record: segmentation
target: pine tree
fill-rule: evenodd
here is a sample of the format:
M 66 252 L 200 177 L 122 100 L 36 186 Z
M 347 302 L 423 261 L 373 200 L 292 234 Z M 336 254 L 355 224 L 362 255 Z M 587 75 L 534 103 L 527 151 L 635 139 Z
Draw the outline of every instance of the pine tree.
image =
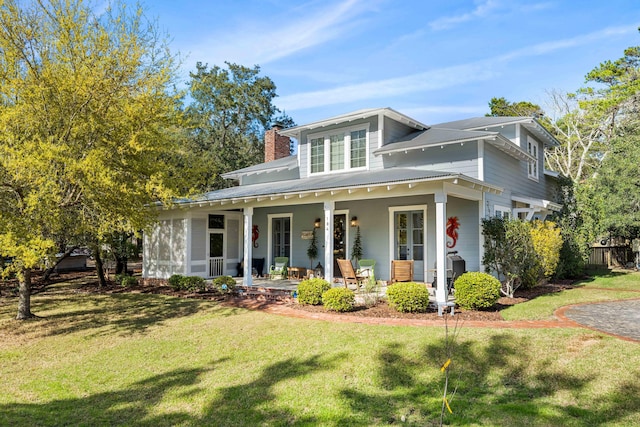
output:
M 359 226 L 357 227 L 356 236 L 353 245 L 352 255 L 352 259 L 356 259 L 356 263 L 362 258 L 363 254 L 362 244 L 361 239 L 360 227 Z

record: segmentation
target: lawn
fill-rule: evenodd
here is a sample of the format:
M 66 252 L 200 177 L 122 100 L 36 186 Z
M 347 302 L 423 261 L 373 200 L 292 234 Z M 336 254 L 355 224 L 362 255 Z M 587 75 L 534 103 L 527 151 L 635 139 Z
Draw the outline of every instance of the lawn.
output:
M 254 311 L 220 306 L 214 302 L 144 294 L 84 294 L 67 284 L 58 284 L 47 292 L 33 297 L 33 311 L 44 318 L 25 322 L 14 321 L 16 299 L 0 299 L 0 425 L 23 426 L 80 425 L 185 426 L 328 425 L 435 425 L 439 424 L 444 377 L 439 368 L 445 360 L 444 327 L 390 327 L 287 318 Z M 640 425 L 640 344 L 621 340 L 586 329 L 486 329 L 461 326 L 454 344 L 450 386 L 458 389 L 450 402 L 453 413 L 445 416 L 446 425 L 615 426 Z M 626 275 L 606 280 L 607 288 L 625 288 Z M 587 292 L 588 287 L 596 288 L 599 278 L 578 289 L 564 292 Z

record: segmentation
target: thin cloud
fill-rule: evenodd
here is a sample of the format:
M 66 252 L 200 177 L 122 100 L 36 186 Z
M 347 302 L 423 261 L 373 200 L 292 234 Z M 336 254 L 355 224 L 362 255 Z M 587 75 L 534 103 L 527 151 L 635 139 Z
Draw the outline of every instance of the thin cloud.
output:
M 457 25 L 473 20 L 487 16 L 491 12 L 499 8 L 499 3 L 493 0 L 488 0 L 478 4 L 474 10 L 470 12 L 458 15 L 440 18 L 430 22 L 428 24 L 432 30 L 436 31 L 450 28 Z
M 236 31 L 228 35 L 214 34 L 203 44 L 193 50 L 191 57 L 206 58 L 213 63 L 221 63 L 225 61 L 247 64 L 265 64 L 291 55 L 298 52 L 327 42 L 341 37 L 349 31 L 362 24 L 363 20 L 358 19 L 368 12 L 375 3 L 362 0 L 344 0 L 336 4 L 332 2 L 320 9 L 314 9 L 310 15 L 302 16 L 295 19 L 282 19 L 276 24 L 271 20 L 262 20 L 258 23 L 253 22 L 249 25 L 245 24 Z M 304 11 L 310 11 L 309 7 L 297 9 Z
M 287 110 L 299 110 L 366 100 L 383 98 L 405 94 L 438 90 L 456 86 L 462 86 L 471 82 L 484 81 L 492 79 L 501 74 L 500 69 L 507 63 L 521 58 L 540 56 L 560 50 L 571 48 L 598 40 L 632 33 L 636 30 L 635 26 L 611 27 L 595 32 L 571 38 L 542 43 L 515 50 L 498 56 L 479 61 L 461 65 L 442 68 L 406 76 L 337 87 L 325 90 L 305 92 L 279 97 L 277 102 L 280 108 Z

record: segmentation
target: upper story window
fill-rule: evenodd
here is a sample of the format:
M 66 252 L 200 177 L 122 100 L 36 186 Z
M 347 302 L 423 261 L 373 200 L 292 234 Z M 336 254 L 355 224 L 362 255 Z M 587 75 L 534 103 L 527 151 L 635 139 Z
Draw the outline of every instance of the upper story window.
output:
M 539 153 L 539 145 L 537 141 L 528 136 L 527 141 L 528 152 L 535 160 L 534 162 L 530 162 L 528 166 L 528 177 L 531 179 L 538 180 L 539 174 L 538 176 Z
M 315 134 L 309 136 L 309 168 L 310 174 L 329 172 L 333 172 L 350 169 L 363 169 L 367 168 L 368 125 L 366 126 L 359 126 L 346 129 L 342 129 L 324 134 Z

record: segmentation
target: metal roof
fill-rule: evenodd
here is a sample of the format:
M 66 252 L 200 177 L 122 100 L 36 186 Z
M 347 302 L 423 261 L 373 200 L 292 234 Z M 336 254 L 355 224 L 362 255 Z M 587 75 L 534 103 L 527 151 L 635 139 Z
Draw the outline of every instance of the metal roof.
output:
M 277 131 L 281 135 L 297 138 L 300 132 L 344 123 L 375 116 L 380 114 L 419 130 L 429 129 L 429 126 L 388 107 L 382 108 L 363 109 L 315 122 Z
M 306 178 L 246 185 L 222 189 L 206 193 L 198 197 L 176 200 L 174 204 L 183 205 L 222 202 L 232 202 L 240 200 L 260 201 L 268 198 L 295 195 L 303 193 L 336 190 L 376 187 L 384 187 L 392 184 L 450 180 L 455 183 L 466 182 L 471 186 L 480 190 L 501 193 L 503 188 L 492 185 L 458 173 L 434 171 L 408 168 L 392 168 L 378 171 L 348 172 L 316 176 Z
M 293 155 L 271 161 L 254 165 L 241 169 L 222 174 L 220 175 L 226 179 L 237 179 L 241 176 L 245 176 L 249 175 L 287 170 L 291 170 L 298 167 L 297 156 Z
M 379 155 L 396 153 L 441 146 L 455 143 L 459 144 L 469 141 L 484 139 L 502 151 L 520 160 L 527 161 L 533 161 L 534 159 L 531 155 L 506 138 L 498 132 L 461 130 L 457 129 L 449 129 L 432 127 L 426 130 L 410 134 L 394 142 L 387 144 L 374 152 L 375 155 Z

